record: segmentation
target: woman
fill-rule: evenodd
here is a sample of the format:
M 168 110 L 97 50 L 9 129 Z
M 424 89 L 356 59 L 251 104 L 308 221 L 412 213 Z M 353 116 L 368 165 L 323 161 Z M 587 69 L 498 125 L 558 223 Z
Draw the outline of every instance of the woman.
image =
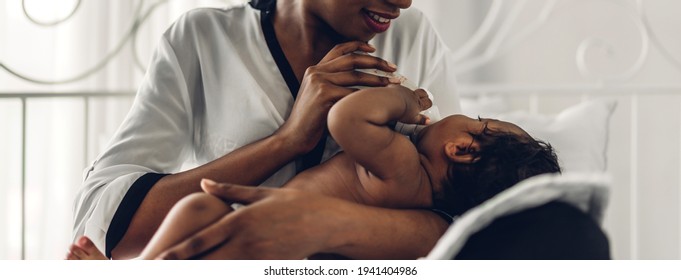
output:
M 77 203 L 74 236 L 87 235 L 107 256 L 119 259 L 137 257 L 171 207 L 184 196 L 200 190 L 201 177 L 245 185 L 280 186 L 296 173 L 327 159 L 337 151 L 337 146 L 325 136 L 326 116 L 331 104 L 353 92 L 352 86 L 387 86 L 390 80 L 353 70 L 371 68 L 392 72 L 401 64 L 400 72 L 434 94 L 438 107 L 447 115 L 458 112 L 458 99 L 453 90 L 452 64 L 447 49 L 420 13 L 403 11 L 411 6 L 411 0 L 281 0 L 276 1 L 255 1 L 247 5 L 224 10 L 198 9 L 185 14 L 163 36 L 132 109 L 106 152 L 102 154 L 89 170 Z M 366 207 L 315 194 L 263 188 L 241 190 L 234 187 L 217 190 L 214 194 L 245 203 L 259 201 L 217 222 L 207 231 L 170 251 L 164 256 L 185 258 L 219 244 L 233 248 L 236 258 L 301 258 L 317 252 L 339 253 L 354 258 L 415 258 L 426 254 L 447 227 L 447 222 L 432 212 L 425 210 L 392 210 Z

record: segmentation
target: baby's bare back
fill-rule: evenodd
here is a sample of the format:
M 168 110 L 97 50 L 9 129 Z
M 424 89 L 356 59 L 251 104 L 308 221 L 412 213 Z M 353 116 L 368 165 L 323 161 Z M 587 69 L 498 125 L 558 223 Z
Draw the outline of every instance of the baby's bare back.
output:
M 420 178 L 415 178 L 401 182 L 391 181 L 384 181 L 372 175 L 364 168 L 355 162 L 350 156 L 341 152 L 329 160 L 296 176 L 286 183 L 283 187 L 315 192 L 367 205 L 395 208 L 407 208 L 430 207 L 432 203 L 430 185 Z M 413 174 L 420 174 L 418 171 Z

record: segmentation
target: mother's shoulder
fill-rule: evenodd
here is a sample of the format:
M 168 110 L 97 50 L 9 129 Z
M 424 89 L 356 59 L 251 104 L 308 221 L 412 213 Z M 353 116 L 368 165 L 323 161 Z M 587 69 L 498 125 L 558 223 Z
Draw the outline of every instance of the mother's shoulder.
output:
M 179 25 L 190 26 L 212 24 L 219 22 L 221 23 L 233 21 L 242 21 L 246 18 L 255 16 L 256 11 L 246 4 L 241 4 L 221 8 L 207 7 L 196 8 L 189 10 L 181 15 L 172 25 Z
M 235 36 L 240 38 L 247 34 L 255 32 L 259 21 L 259 12 L 246 4 L 241 4 L 222 8 L 194 8 L 182 14 L 178 19 L 173 22 L 164 34 L 170 42 L 180 44 L 184 41 L 191 39 L 198 41 L 213 41 L 217 37 L 225 38 Z

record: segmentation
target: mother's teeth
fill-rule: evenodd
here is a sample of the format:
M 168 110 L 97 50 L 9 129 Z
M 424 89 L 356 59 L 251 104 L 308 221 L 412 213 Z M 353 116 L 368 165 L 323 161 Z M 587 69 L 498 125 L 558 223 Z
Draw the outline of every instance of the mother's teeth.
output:
M 385 18 L 378 16 L 378 15 L 371 12 L 368 12 L 372 19 L 381 23 L 385 23 L 390 22 L 390 19 Z

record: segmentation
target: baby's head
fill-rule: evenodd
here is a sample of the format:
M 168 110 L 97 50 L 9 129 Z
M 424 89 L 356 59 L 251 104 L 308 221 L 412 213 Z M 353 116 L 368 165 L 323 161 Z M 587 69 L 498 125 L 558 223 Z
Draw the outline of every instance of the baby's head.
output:
M 556 155 L 551 145 L 535 139 L 515 124 L 492 119 L 474 119 L 461 115 L 452 115 L 432 124 L 420 131 L 416 143 L 417 148 L 422 155 L 426 157 L 436 174 L 441 174 L 441 189 L 434 189 L 434 207 L 451 215 L 459 215 L 521 181 L 530 177 L 545 173 L 560 173 L 560 168 Z

